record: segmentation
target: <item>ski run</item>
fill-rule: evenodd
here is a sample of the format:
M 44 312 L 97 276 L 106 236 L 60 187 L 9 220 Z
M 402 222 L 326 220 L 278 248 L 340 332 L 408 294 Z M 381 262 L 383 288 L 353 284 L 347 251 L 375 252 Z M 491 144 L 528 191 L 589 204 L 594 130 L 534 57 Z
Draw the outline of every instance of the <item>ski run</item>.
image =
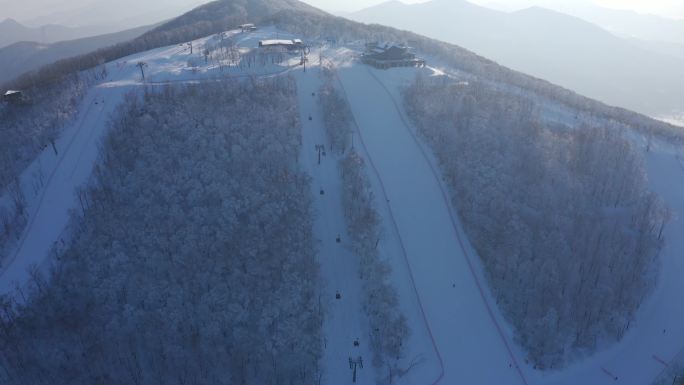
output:
M 165 47 L 106 64 L 110 76 L 92 87 L 81 102 L 78 114 L 56 143 L 58 154 L 48 147 L 22 174 L 21 183 L 28 201 L 29 218 L 26 229 L 0 268 L 0 295 L 20 289 L 30 280 L 32 269 L 45 270 L 51 263 L 52 249 L 68 242 L 69 211 L 79 210 L 78 188 L 88 182 L 98 156 L 98 144 L 106 133 L 108 117 L 127 94 L 147 86 L 218 81 L 223 77 L 293 76 L 297 83 L 303 138 L 302 167 L 309 173 L 315 204 L 315 224 L 324 295 L 323 385 L 352 384 L 353 369 L 349 361 L 363 359 L 364 365 L 357 364 L 356 384 L 374 384 L 379 376 L 371 362 L 368 323 L 362 308 L 358 257 L 349 246 L 341 194 L 341 179 L 336 156 L 329 152 L 319 164 L 315 146 L 326 143 L 324 120 L 315 94 L 321 86 L 319 58 L 334 64 L 335 84 L 346 98 L 354 117 L 353 138 L 356 151 L 364 158 L 382 221 L 383 237 L 379 244 L 380 256 L 392 266 L 392 282 L 399 295 L 401 310 L 407 318 L 411 334 L 405 344 L 406 360 L 419 363 L 404 376 L 397 379 L 397 383 L 411 385 L 456 384 L 529 385 L 598 385 L 605 384 L 642 385 L 652 383 L 684 350 L 684 301 L 680 300 L 684 289 L 684 237 L 684 161 L 678 148 L 655 142 L 646 156 L 651 188 L 662 197 L 675 214 L 667 229 L 659 285 L 640 309 L 634 326 L 620 343 L 606 348 L 563 369 L 539 372 L 526 362 L 525 355 L 515 342 L 514 332 L 493 301 L 479 258 L 466 237 L 430 149 L 422 142 L 406 116 L 399 91 L 414 80 L 417 70 L 429 75 L 449 73 L 449 68 L 406 68 L 383 71 L 366 66 L 354 59 L 363 44 L 357 43 L 344 48 L 323 46 L 312 50 L 306 72 L 296 56 L 282 63 L 246 69 L 230 68 L 222 71 L 202 62 L 193 70 L 188 69 L 188 45 Z M 264 28 L 252 33 L 227 32 L 243 50 L 256 47 L 260 39 L 297 38 L 274 28 Z M 46 177 L 41 189 L 34 193 L 36 174 Z M 211 36 L 191 43 L 198 52 Z M 136 63 L 146 62 L 144 83 Z M 0 205 L 9 201 L 8 191 L 0 199 Z

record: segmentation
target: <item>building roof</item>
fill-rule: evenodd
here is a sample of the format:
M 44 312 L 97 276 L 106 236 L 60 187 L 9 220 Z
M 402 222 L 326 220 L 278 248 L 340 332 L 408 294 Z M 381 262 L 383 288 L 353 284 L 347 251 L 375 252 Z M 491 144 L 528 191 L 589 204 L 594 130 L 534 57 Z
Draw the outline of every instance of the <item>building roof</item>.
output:
M 414 59 L 415 55 L 409 52 L 408 48 L 405 47 L 393 46 L 390 47 L 379 51 L 375 50 L 374 49 L 371 53 L 367 54 L 368 57 L 377 60 L 383 60 L 388 61 L 393 60 L 397 60 Z
M 287 39 L 289 40 L 281 39 L 272 39 L 268 40 L 261 40 L 259 43 L 260 46 L 288 46 L 299 45 L 303 44 L 302 40 L 300 39 Z

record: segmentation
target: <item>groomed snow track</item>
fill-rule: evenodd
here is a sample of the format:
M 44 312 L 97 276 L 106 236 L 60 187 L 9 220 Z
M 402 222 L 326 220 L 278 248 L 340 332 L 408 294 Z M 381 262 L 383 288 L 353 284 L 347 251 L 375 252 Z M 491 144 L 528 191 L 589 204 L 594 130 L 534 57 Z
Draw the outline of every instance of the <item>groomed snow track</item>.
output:
M 389 208 L 387 220 L 395 232 L 411 277 L 411 283 L 419 300 L 423 320 L 427 327 L 441 368 L 436 380 L 425 383 L 524 384 L 528 382 L 496 314 L 488 300 L 487 295 L 472 261 L 438 172 L 403 116 L 402 110 L 390 92 L 371 70 L 364 67 L 354 66 L 335 71 L 337 79 L 352 110 L 361 145 Z M 430 262 L 418 257 L 426 251 L 432 251 L 434 259 Z M 435 290 L 454 290 L 453 296 L 436 294 Z

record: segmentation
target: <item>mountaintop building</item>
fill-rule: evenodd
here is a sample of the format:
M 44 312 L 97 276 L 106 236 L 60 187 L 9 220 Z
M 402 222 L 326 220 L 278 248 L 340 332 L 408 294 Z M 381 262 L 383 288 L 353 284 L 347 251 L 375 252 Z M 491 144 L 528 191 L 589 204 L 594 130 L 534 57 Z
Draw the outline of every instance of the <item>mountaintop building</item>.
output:
M 366 45 L 366 51 L 361 57 L 362 62 L 380 69 L 386 69 L 400 67 L 423 67 L 427 64 L 424 59 L 418 58 L 415 54 L 411 52 L 409 47 L 401 45 L 397 45 L 389 43 L 370 43 Z
M 239 26 L 242 32 L 251 32 L 257 30 L 257 28 L 254 24 L 248 23 L 247 24 L 243 24 Z
M 22 91 L 14 90 L 8 90 L 3 94 L 2 99 L 3 101 L 10 102 L 20 102 L 24 100 L 24 95 Z
M 263 40 L 259 41 L 259 48 L 278 48 L 290 50 L 297 50 L 305 47 L 301 39 L 272 39 L 270 40 Z

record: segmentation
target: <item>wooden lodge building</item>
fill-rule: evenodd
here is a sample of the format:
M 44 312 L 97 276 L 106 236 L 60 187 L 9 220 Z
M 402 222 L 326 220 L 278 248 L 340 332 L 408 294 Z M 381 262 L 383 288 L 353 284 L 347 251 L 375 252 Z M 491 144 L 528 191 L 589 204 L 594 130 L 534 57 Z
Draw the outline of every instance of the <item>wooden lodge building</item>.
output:
M 362 62 L 380 69 L 386 69 L 400 67 L 424 67 L 426 64 L 425 60 L 416 56 L 408 47 L 390 44 L 380 45 L 376 43 L 371 43 L 366 45 L 366 51 L 361 57 Z
M 272 39 L 270 40 L 263 40 L 259 41 L 259 48 L 265 49 L 269 49 L 293 51 L 299 50 L 304 48 L 303 40 L 297 39 Z

